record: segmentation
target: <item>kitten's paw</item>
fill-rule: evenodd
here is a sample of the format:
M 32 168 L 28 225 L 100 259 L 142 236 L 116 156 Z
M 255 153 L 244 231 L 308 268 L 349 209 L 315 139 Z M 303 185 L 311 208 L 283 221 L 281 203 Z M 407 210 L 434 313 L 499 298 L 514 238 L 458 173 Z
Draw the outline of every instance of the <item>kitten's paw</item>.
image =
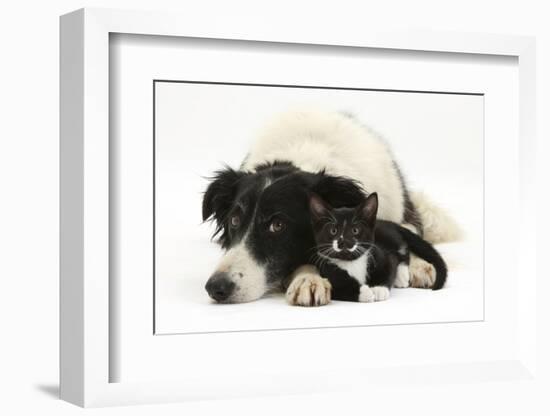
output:
M 411 258 L 409 266 L 410 276 L 410 286 L 417 288 L 429 288 L 433 286 L 435 281 L 436 275 L 435 269 L 433 265 L 415 256 Z
M 410 273 L 408 265 L 407 265 L 403 263 L 397 267 L 396 278 L 393 286 L 399 288 L 405 288 L 409 287 L 410 281 Z
M 371 288 L 375 298 L 374 300 L 377 301 L 382 301 L 387 300 L 390 296 L 390 291 L 387 287 L 383 286 L 376 286 Z
M 300 268 L 295 274 L 295 276 L 288 288 L 286 292 L 286 298 L 288 303 L 292 305 L 303 306 L 321 306 L 329 303 L 331 299 L 331 286 L 329 281 L 317 274 L 315 268 Z
M 363 285 L 360 287 L 359 298 L 359 302 L 374 302 L 376 299 L 375 293 L 373 291 L 368 285 Z

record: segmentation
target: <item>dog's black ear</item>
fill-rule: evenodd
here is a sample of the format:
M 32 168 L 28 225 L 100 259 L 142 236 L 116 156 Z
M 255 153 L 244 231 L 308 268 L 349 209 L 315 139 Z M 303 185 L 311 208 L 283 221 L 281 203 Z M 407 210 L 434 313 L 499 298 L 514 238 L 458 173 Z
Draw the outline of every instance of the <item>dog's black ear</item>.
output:
M 223 225 L 231 207 L 236 195 L 239 180 L 247 174 L 241 171 L 237 171 L 229 167 L 227 167 L 222 170 L 216 171 L 211 178 L 211 182 L 204 193 L 202 207 L 202 217 L 204 221 L 213 218 L 216 222 L 216 230 L 214 236 L 223 230 Z M 223 234 L 220 239 L 223 240 Z
M 334 207 L 351 207 L 359 205 L 365 199 L 365 193 L 359 183 L 352 179 L 342 176 L 335 176 L 326 174 L 323 170 L 315 175 L 316 177 L 311 187 L 311 191 L 319 195 L 325 201 Z

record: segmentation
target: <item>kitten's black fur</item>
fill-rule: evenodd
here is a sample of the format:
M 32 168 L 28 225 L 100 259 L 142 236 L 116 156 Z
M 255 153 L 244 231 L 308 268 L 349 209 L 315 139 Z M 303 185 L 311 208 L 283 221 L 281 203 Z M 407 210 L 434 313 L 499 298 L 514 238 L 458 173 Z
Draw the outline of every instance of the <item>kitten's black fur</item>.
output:
M 398 266 L 405 265 L 406 269 L 400 272 L 408 274 L 408 265 L 411 252 L 432 264 L 437 272 L 432 290 L 441 289 L 446 281 L 447 269 L 445 262 L 432 245 L 413 232 L 395 223 L 376 219 L 378 207 L 378 198 L 376 193 L 371 193 L 359 206 L 352 208 L 333 208 L 316 194 L 310 195 L 310 209 L 313 229 L 316 243 L 315 252 L 315 262 L 319 269 L 321 275 L 329 280 L 332 286 L 332 299 L 348 301 L 363 301 L 367 302 L 386 299 L 396 279 Z

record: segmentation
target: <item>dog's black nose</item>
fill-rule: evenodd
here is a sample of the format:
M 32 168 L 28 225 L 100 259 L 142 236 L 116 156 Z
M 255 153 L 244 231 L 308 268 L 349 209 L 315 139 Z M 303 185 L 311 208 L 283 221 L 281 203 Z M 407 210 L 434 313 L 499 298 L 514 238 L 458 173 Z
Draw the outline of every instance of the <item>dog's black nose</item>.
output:
M 208 293 L 210 297 L 219 302 L 226 301 L 233 292 L 235 288 L 235 283 L 230 280 L 228 273 L 222 272 L 217 272 L 210 277 L 206 284 L 205 288 Z

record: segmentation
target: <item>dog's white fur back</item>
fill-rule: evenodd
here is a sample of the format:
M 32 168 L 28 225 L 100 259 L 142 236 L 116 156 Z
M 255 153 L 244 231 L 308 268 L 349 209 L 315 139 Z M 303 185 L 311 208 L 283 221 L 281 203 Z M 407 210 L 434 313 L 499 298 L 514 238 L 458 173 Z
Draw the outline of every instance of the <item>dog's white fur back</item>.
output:
M 245 170 L 250 170 L 260 163 L 281 160 L 289 161 L 303 170 L 310 172 L 317 172 L 323 169 L 329 174 L 345 176 L 355 179 L 367 190 L 377 190 L 379 201 L 379 218 L 393 221 L 398 223 L 402 222 L 404 211 L 403 191 L 398 173 L 393 163 L 393 157 L 387 145 L 378 137 L 352 118 L 340 113 L 310 110 L 284 113 L 269 123 L 254 144 L 243 166 Z
M 390 148 L 381 138 L 354 119 L 342 113 L 317 110 L 302 110 L 283 113 L 269 123 L 252 146 L 249 154 L 242 167 L 246 170 L 252 170 L 257 164 L 279 160 L 289 161 L 306 172 L 317 172 L 324 169 L 330 174 L 345 176 L 355 179 L 368 191 L 377 191 L 379 200 L 378 218 L 403 223 L 404 203 L 403 190 Z M 434 243 L 456 240 L 460 234 L 459 228 L 449 215 L 430 201 L 424 194 L 411 192 L 411 198 L 423 221 L 425 239 Z

